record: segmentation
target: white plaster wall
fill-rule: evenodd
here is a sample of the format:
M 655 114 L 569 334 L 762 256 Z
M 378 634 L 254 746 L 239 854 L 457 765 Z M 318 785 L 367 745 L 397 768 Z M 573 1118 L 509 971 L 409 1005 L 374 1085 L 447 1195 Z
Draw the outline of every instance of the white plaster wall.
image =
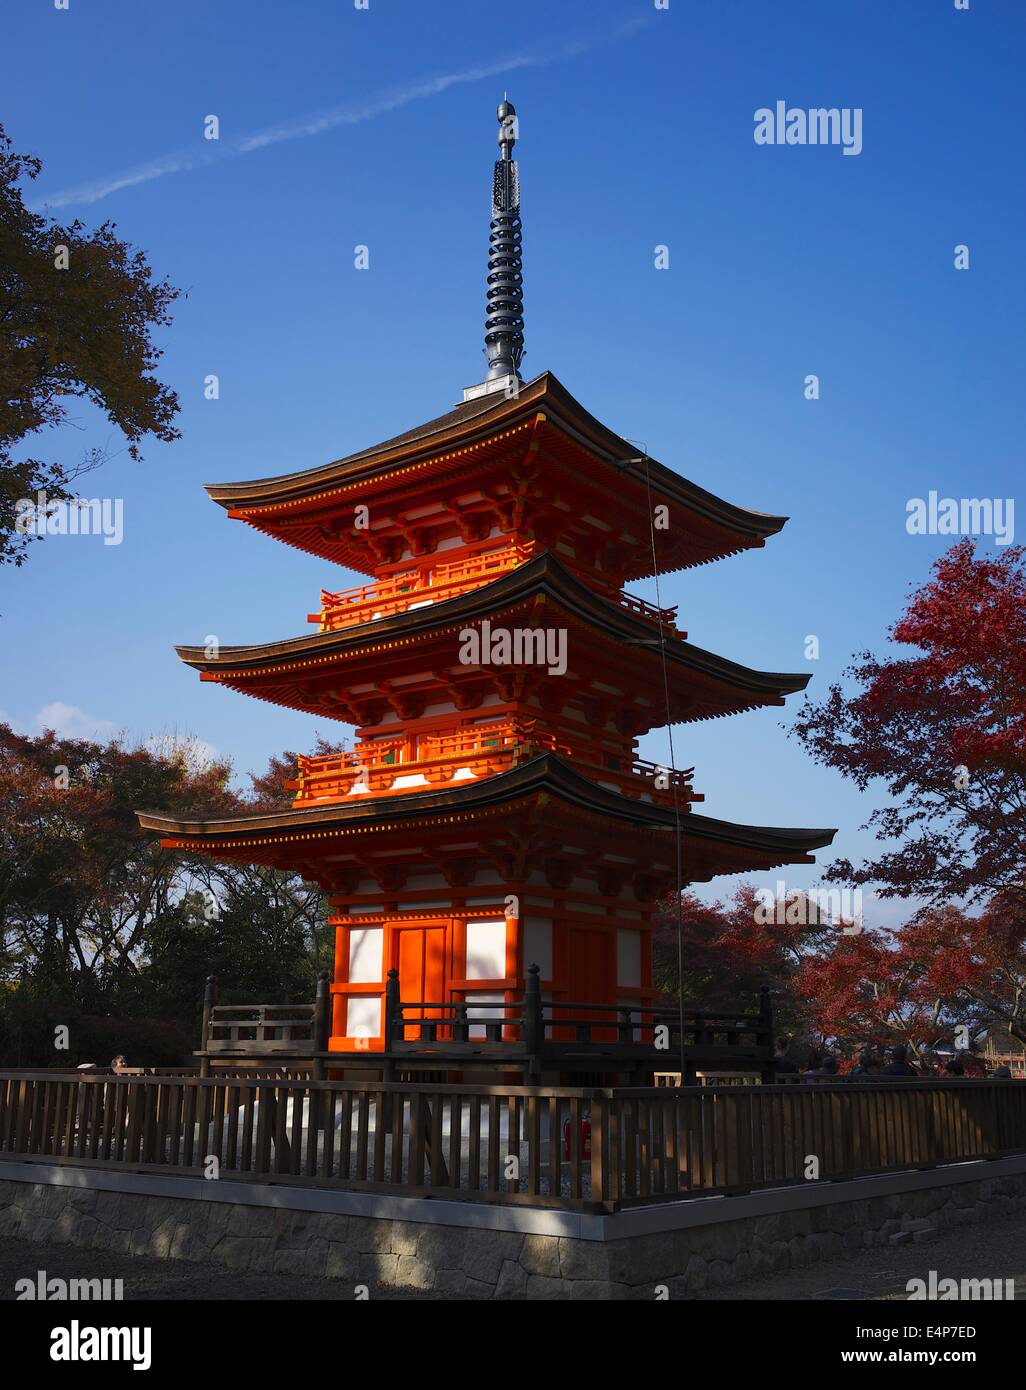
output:
M 351 983 L 374 983 L 382 980 L 383 956 L 383 929 L 379 927 L 351 928 L 349 938 L 349 967 L 348 978 Z
M 490 979 L 503 978 L 506 973 L 505 961 L 506 947 L 506 922 L 502 921 L 468 921 L 466 927 L 466 979 Z

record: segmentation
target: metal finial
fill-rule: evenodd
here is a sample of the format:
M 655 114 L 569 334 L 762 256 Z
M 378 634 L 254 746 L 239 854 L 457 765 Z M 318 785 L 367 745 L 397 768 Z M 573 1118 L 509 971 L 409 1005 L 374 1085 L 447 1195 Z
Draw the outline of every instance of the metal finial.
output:
M 523 283 L 521 251 L 522 235 L 520 208 L 518 164 L 511 158 L 518 131 L 515 107 L 505 98 L 497 109 L 501 157 L 494 165 L 491 221 L 490 226 L 485 350 L 488 362 L 488 380 L 518 375 L 524 350 Z

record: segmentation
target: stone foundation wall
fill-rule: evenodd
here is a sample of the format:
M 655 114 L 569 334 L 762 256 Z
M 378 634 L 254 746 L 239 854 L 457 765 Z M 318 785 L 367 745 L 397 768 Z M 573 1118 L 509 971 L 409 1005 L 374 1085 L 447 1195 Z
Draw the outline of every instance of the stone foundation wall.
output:
M 938 1229 L 1026 1207 L 1026 1174 L 847 1201 L 618 1239 L 590 1239 L 261 1206 L 16 1181 L 0 1181 L 0 1237 L 63 1243 L 126 1254 L 209 1263 L 243 1271 L 300 1273 L 368 1286 L 371 1295 L 382 1286 L 438 1291 L 466 1299 L 594 1299 L 655 1298 L 658 1285 L 666 1285 L 671 1298 L 684 1298 L 703 1289 L 841 1256 L 845 1251 L 927 1238 Z

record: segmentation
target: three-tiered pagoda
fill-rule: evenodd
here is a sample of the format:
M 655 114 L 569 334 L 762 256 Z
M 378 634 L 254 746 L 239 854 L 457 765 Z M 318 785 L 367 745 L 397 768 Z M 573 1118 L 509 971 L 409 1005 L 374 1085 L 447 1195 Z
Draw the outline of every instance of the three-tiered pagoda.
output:
M 527 966 L 538 964 L 544 997 L 640 1007 L 653 1000 L 650 937 L 659 900 L 678 884 L 680 862 L 690 884 L 720 875 L 807 862 L 834 832 L 740 825 L 696 814 L 690 774 L 638 759 L 638 739 L 652 729 L 778 704 L 807 684 L 808 675 L 759 672 L 689 644 L 675 616 L 623 591 L 627 582 L 761 547 L 787 520 L 735 507 L 648 458 L 597 420 L 548 372 L 522 382 L 523 306 L 515 112 L 503 101 L 493 185 L 485 347 L 489 374 L 452 411 L 382 443 L 309 471 L 206 489 L 234 520 L 368 578 L 360 587 L 322 593 L 311 634 L 254 646 L 177 649 L 204 681 L 355 726 L 355 748 L 342 756 L 300 758 L 291 808 L 223 820 L 193 821 L 140 812 L 141 826 L 162 833 L 164 846 L 298 872 L 327 891 L 335 934 L 331 1052 L 372 1052 L 382 1047 L 384 987 L 389 970 L 398 968 L 404 1000 L 461 1002 L 478 1007 L 522 996 Z

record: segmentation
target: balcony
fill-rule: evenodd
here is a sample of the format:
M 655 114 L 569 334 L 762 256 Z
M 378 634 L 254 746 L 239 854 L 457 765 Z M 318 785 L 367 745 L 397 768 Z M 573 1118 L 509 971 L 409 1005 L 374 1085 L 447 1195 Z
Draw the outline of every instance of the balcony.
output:
M 683 810 L 703 798 L 691 789 L 692 768 L 674 773 L 632 755 L 618 756 L 597 745 L 574 741 L 573 747 L 563 738 L 528 721 L 510 719 L 433 733 L 366 742 L 347 754 L 298 758 L 298 776 L 286 785 L 297 793 L 294 806 L 329 803 L 356 797 L 404 793 L 492 776 L 544 751 L 555 752 L 569 761 L 590 779 L 628 796 L 672 805 L 675 792 Z
M 524 563 L 531 556 L 525 547 L 513 544 L 504 548 L 450 562 L 433 562 L 378 581 L 333 593 L 321 590 L 321 610 L 308 616 L 308 621 L 318 623 L 321 633 L 369 622 L 446 600 L 473 590 Z M 638 597 L 619 592 L 616 596 L 623 609 L 669 630 L 667 635 L 687 636 L 676 629 L 677 608 L 659 608 Z
M 434 562 L 376 582 L 333 593 L 321 590 L 321 610 L 308 616 L 308 621 L 319 623 L 319 630 L 325 632 L 376 620 L 455 597 L 470 591 L 515 568 L 529 558 L 526 549 L 516 545 L 451 562 Z

